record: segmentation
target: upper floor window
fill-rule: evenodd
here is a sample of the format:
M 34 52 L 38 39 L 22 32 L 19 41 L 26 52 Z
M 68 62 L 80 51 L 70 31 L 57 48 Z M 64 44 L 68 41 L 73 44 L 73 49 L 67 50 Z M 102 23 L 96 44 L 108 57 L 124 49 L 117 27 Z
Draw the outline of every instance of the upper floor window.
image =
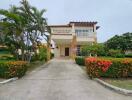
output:
M 76 28 L 75 33 L 82 33 L 89 32 L 93 32 L 93 29 L 77 29 Z
M 89 37 L 93 36 L 93 29 L 76 29 L 75 32 L 77 37 Z
M 52 32 L 55 33 L 70 33 L 72 31 L 69 29 L 53 29 Z

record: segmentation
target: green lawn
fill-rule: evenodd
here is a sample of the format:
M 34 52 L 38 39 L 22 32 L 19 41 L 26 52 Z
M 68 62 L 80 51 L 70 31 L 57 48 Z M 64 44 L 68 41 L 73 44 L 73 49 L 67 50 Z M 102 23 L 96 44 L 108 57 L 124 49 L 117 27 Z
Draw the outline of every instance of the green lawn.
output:
M 104 81 L 112 85 L 125 89 L 132 90 L 132 78 L 127 78 L 129 79 L 103 79 Z
M 126 59 L 130 59 L 131 61 L 132 58 L 126 58 L 128 57 L 123 58 L 119 58 L 109 57 L 100 57 L 98 58 L 107 59 L 115 59 L 119 60 Z
M 11 52 L 5 51 L 0 51 L 0 62 L 12 61 L 16 60 L 15 59 L 12 54 L 9 53 Z
M 40 61 L 34 61 L 36 62 L 31 62 L 28 67 L 28 72 L 30 72 L 44 64 L 46 62 Z

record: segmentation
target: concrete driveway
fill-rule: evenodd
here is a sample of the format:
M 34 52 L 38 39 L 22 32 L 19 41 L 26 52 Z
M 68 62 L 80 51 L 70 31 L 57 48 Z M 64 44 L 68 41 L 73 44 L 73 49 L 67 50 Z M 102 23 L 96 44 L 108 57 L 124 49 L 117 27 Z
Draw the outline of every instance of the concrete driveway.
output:
M 58 59 L 60 60 L 55 59 L 49 62 L 51 63 L 45 68 L 46 67 L 42 67 L 20 79 L 16 81 L 3 85 L 0 86 L 0 100 L 132 100 L 132 97 L 128 96 L 125 96 L 117 93 L 105 88 L 96 82 L 89 79 L 83 70 L 71 60 L 64 60 Z

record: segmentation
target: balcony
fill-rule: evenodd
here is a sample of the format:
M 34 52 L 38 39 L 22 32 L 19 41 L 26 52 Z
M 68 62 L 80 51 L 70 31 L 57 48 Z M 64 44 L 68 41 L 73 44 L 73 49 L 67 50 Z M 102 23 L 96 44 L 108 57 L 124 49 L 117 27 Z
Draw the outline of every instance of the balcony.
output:
M 82 45 L 80 44 L 84 44 L 96 42 L 96 38 L 94 37 L 83 38 L 77 37 L 77 44 Z
M 73 38 L 72 34 L 52 34 L 51 39 L 58 44 L 70 44 L 71 43 Z

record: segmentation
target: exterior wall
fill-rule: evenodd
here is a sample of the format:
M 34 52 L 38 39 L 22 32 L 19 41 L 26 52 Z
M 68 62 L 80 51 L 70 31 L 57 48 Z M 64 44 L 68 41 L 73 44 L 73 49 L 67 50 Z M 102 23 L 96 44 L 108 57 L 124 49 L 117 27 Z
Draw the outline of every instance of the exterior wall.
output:
M 54 34 L 63 34 L 61 33 L 66 34 L 72 34 L 72 28 L 70 27 L 55 27 L 51 28 L 51 33 Z
M 51 37 L 53 40 L 57 39 L 55 40 L 63 39 L 61 40 L 66 39 L 72 39 L 72 35 L 52 35 Z
M 55 48 L 54 51 L 54 56 L 57 57 L 55 58 L 60 57 L 60 49 L 59 48 Z

